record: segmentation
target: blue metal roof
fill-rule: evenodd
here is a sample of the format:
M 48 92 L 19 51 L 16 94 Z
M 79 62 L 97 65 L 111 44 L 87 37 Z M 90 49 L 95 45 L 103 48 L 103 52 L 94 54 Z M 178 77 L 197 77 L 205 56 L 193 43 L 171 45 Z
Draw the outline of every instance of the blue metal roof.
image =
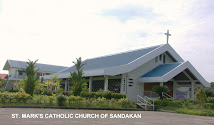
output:
M 88 70 L 101 69 L 113 67 L 118 66 L 124 65 L 129 63 L 141 57 L 155 49 L 161 46 L 162 45 L 157 45 L 159 46 L 155 46 L 141 49 L 128 52 L 121 53 L 117 54 L 111 55 L 100 57 L 89 59 L 86 60 L 81 63 L 85 63 L 87 64 L 83 66 L 83 70 Z M 70 67 L 59 72 L 57 73 L 73 72 L 75 71 L 75 67 L 73 66 Z
M 36 69 L 38 69 L 42 71 L 43 71 L 58 72 L 68 67 L 60 66 L 52 65 L 44 64 L 36 63 Z M 26 68 L 27 65 L 26 62 L 22 61 L 10 60 L 8 60 L 9 63 L 12 68 L 18 68 L 22 69 Z
M 160 77 L 164 75 L 178 66 L 183 62 L 175 62 L 177 63 L 162 64 L 150 71 L 144 75 L 140 77 Z

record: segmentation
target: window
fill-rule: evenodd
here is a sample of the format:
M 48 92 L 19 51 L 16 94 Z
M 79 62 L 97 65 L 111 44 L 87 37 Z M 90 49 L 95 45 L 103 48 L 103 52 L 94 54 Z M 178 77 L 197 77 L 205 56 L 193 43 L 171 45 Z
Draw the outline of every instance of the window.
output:
M 162 61 L 162 53 L 159 57 L 160 61 Z
M 166 58 L 164 54 L 163 56 L 163 62 L 165 65 L 165 63 Z
M 18 75 L 23 75 L 24 71 L 18 70 Z
M 156 57 L 155 60 L 155 62 L 158 62 L 158 57 Z
M 123 91 L 125 91 L 126 79 L 127 78 L 124 78 L 124 81 L 123 84 L 124 82 L 123 87 Z

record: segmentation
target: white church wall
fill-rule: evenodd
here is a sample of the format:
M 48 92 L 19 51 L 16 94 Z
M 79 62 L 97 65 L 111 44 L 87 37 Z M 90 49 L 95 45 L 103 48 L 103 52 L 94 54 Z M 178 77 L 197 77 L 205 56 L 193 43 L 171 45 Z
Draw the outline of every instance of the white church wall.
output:
M 137 83 L 137 78 L 138 78 L 143 75 L 150 71 L 156 67 L 161 64 L 163 64 L 163 55 L 165 55 L 165 63 L 171 63 L 174 61 L 165 53 L 163 53 L 161 58 L 162 58 L 160 61 L 160 56 L 159 54 L 157 61 L 158 59 L 157 63 L 155 58 L 153 59 L 141 66 L 128 73 L 127 74 L 127 80 L 129 79 L 133 79 L 133 83 L 132 86 L 129 86 L 128 80 L 127 83 L 127 89 L 126 96 L 131 99 L 131 100 L 136 101 L 137 95 L 142 95 L 143 97 L 143 92 L 144 92 L 143 88 L 143 84 Z
M 174 62 L 165 52 L 164 54 L 166 58 L 166 63 L 170 63 Z

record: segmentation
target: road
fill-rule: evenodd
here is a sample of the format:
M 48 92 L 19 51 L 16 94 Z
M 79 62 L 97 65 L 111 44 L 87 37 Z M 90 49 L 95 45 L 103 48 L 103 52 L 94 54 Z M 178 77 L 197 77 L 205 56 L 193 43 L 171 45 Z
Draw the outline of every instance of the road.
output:
M 98 110 L 86 110 L 64 109 L 46 109 L 26 108 L 0 108 L 0 125 L 214 125 L 214 117 L 197 116 L 180 114 L 176 113 L 161 112 L 145 111 L 120 111 Z M 131 116 L 130 114 L 137 114 L 142 117 L 140 118 L 110 118 L 110 114 L 127 114 Z M 67 114 L 67 118 L 54 118 L 54 113 L 58 117 L 65 117 Z M 88 117 L 90 118 L 79 118 L 84 116 L 85 115 L 84 117 Z M 100 118 L 95 118 L 97 116 L 98 117 Z M 86 116 L 86 114 L 90 115 Z

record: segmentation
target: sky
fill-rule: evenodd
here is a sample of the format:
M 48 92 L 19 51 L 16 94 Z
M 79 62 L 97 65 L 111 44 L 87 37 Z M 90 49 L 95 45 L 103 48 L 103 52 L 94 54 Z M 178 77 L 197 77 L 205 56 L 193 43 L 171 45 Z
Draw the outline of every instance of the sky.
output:
M 190 61 L 193 65 L 208 82 L 214 82 L 214 60 L 213 56 L 214 52 L 214 30 L 214 1 L 210 0 L 143 0 L 67 0 L 0 0 L 0 73 L 8 73 L 2 70 L 7 59 L 19 60 L 23 61 L 39 59 L 38 63 L 68 66 L 72 66 L 76 58 L 80 57 L 84 60 L 90 58 L 122 52 L 166 43 L 166 35 L 163 34 L 169 29 L 171 35 L 168 42 L 185 61 Z

